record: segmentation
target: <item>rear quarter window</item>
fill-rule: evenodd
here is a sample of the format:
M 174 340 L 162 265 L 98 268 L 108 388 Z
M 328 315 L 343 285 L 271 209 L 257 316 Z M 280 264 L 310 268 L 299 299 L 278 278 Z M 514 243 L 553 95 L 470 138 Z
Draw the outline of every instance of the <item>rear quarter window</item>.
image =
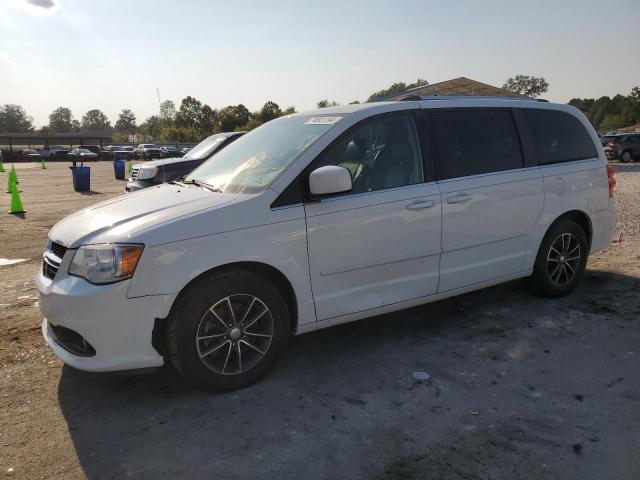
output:
M 531 132 L 537 153 L 537 158 L 540 165 L 590 159 L 598 156 L 596 149 L 591 137 L 583 125 L 576 117 L 564 112 L 551 110 L 523 109 L 524 116 Z

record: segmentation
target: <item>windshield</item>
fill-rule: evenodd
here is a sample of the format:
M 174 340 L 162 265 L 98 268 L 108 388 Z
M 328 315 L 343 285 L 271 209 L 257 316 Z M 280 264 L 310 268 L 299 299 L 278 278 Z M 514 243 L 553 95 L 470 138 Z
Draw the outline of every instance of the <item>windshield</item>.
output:
M 339 121 L 342 117 L 314 116 L 294 116 L 280 118 L 269 122 L 246 134 L 208 160 L 188 175 L 185 181 L 200 181 L 224 193 L 256 193 L 263 190 L 305 150 Z
M 207 157 L 224 141 L 226 137 L 220 136 L 212 136 L 207 138 L 201 142 L 191 149 L 185 157 L 186 158 L 199 160 Z

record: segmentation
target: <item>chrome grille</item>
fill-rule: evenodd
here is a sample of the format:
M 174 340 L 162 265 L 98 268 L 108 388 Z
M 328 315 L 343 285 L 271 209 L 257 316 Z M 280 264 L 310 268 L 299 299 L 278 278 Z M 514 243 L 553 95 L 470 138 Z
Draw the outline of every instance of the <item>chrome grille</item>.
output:
M 63 258 L 67 250 L 67 248 L 55 242 L 50 241 L 43 256 L 43 263 L 42 267 L 43 275 L 48 278 L 53 280 L 59 268 Z
M 43 275 L 48 278 L 52 280 L 54 279 L 57 272 L 60 266 L 60 264 L 56 262 L 45 254 L 43 257 Z
M 62 260 L 67 250 L 67 248 L 55 242 L 51 242 L 49 250 L 55 255 Z
M 134 167 L 131 172 L 130 175 L 131 180 L 136 181 L 138 177 L 139 173 L 140 167 Z

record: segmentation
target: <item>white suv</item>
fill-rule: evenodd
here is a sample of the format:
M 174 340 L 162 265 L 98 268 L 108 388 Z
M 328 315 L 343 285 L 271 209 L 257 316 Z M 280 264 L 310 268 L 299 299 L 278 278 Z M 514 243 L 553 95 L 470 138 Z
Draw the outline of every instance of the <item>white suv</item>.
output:
M 441 299 L 522 277 L 538 293 L 552 298 L 570 293 L 581 280 L 589 253 L 609 246 L 616 218 L 612 193 L 615 182 L 596 134 L 586 118 L 574 107 L 533 101 L 506 99 L 440 97 L 401 102 L 373 103 L 325 109 L 278 118 L 250 132 L 193 171 L 183 182 L 174 182 L 106 201 L 69 216 L 51 229 L 42 271 L 37 280 L 44 320 L 42 330 L 49 345 L 65 363 L 84 370 L 101 371 L 155 367 L 170 361 L 187 380 L 212 389 L 237 388 L 256 380 L 270 368 L 290 336 Z

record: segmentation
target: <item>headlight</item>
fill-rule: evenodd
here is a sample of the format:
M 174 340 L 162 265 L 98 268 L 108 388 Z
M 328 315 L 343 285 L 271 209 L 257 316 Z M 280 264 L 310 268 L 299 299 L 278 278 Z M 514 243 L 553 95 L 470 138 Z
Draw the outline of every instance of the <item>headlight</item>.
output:
M 129 278 L 133 275 L 144 247 L 143 245 L 105 244 L 99 245 L 90 245 L 79 247 L 76 251 L 69 267 L 69 274 L 84 278 L 92 283 L 101 284 L 112 283 Z
M 137 179 L 141 180 L 144 179 L 148 179 L 152 178 L 156 176 L 158 172 L 158 168 L 156 167 L 141 167 L 139 171 Z

